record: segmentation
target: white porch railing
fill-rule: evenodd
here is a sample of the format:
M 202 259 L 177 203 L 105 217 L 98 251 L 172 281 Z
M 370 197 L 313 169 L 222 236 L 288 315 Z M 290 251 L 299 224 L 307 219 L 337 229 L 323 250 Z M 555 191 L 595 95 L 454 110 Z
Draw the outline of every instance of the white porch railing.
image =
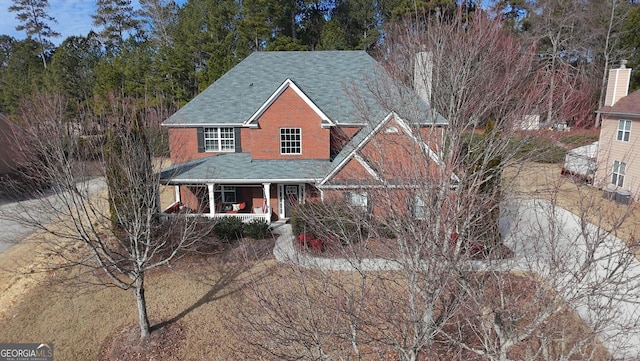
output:
M 248 223 L 255 219 L 260 219 L 264 221 L 268 224 L 272 223 L 271 222 L 271 207 L 268 207 L 266 213 L 217 213 L 213 214 L 209 213 L 187 213 L 182 215 L 189 217 L 204 217 L 213 219 L 217 218 L 232 217 L 240 218 L 243 223 Z M 164 217 L 169 217 L 174 216 L 179 209 L 177 205 L 179 203 L 174 203 L 162 211 L 161 216 Z
M 259 219 L 263 220 L 268 224 L 270 224 L 271 216 L 270 218 L 270 213 L 259 214 L 255 213 L 217 213 L 215 214 L 204 213 L 200 214 L 191 214 L 193 215 L 202 216 L 210 218 L 218 218 L 233 217 L 240 218 L 243 223 L 248 223 L 255 219 Z

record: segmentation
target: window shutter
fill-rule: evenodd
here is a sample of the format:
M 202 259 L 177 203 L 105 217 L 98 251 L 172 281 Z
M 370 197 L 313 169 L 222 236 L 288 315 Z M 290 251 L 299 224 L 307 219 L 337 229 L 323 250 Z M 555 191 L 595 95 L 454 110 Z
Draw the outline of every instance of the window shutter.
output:
M 198 128 L 197 129 L 197 138 L 198 152 L 201 153 L 205 151 L 204 140 L 204 128 L 200 127 Z
M 235 152 L 238 153 L 242 152 L 241 143 L 241 128 L 236 127 L 234 130 L 235 135 L 234 136 L 235 148 Z

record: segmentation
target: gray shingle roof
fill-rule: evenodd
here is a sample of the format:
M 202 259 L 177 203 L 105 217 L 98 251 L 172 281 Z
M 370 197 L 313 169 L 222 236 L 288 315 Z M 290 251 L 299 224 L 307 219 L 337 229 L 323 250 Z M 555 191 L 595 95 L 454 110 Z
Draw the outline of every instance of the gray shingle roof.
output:
M 333 121 L 338 124 L 364 124 L 364 118 L 371 120 L 379 120 L 386 116 L 390 111 L 373 100 L 372 94 L 369 90 L 373 79 L 383 73 L 382 69 L 376 61 L 364 51 L 315 51 L 313 52 L 254 52 L 229 71 L 163 123 L 167 126 L 193 126 L 209 124 L 219 124 L 240 125 L 249 119 L 268 99 L 286 79 L 290 79 Z M 346 88 L 358 89 L 359 94 L 354 102 L 353 92 L 347 93 Z M 447 122 L 438 116 L 436 122 L 442 124 Z M 405 108 L 404 103 L 397 108 Z
M 192 181 L 196 183 L 204 181 L 222 184 L 227 183 L 231 184 L 271 182 L 287 180 L 298 180 L 312 182 L 318 181 L 326 175 L 331 162 L 327 160 L 252 160 L 250 153 L 227 153 L 208 157 L 174 165 L 162 171 L 161 178 L 162 182 L 188 183 Z

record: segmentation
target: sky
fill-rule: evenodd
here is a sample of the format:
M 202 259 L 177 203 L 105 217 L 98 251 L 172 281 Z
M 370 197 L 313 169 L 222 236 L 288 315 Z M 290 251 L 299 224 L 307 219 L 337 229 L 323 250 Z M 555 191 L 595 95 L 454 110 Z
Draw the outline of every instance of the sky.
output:
M 92 20 L 91 15 L 94 14 L 96 7 L 96 2 L 92 0 L 49 0 L 49 14 L 57 20 L 57 23 L 48 22 L 53 31 L 61 33 L 61 37 L 49 39 L 56 45 L 58 45 L 69 36 L 76 35 L 86 35 L 92 28 Z M 14 29 L 20 23 L 15 19 L 16 13 L 7 10 L 13 4 L 13 0 L 0 0 L 0 34 L 11 36 L 19 40 L 26 38 L 25 31 L 18 32 Z
M 49 13 L 58 23 L 48 22 L 52 30 L 61 33 L 60 37 L 48 39 L 57 46 L 69 36 L 86 36 L 93 27 L 91 15 L 95 13 L 96 7 L 96 0 L 49 0 Z M 20 24 L 16 18 L 16 12 L 9 12 L 8 8 L 13 5 L 13 0 L 0 0 L 0 35 L 8 35 L 20 40 L 26 38 L 25 31 L 18 32 L 14 29 Z M 137 0 L 132 0 L 133 7 L 138 9 L 139 5 Z M 183 4 L 186 0 L 178 0 L 177 4 Z

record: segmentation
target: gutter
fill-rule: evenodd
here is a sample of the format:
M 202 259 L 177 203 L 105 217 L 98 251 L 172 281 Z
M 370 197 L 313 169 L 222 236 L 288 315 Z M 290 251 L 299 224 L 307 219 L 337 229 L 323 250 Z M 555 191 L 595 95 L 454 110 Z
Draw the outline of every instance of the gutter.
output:
M 610 115 L 630 117 L 640 118 L 640 113 L 626 113 L 611 111 L 607 111 L 597 110 L 596 113 L 602 114 L 606 114 Z
M 177 180 L 171 179 L 167 179 L 165 180 L 161 179 L 161 183 L 167 185 L 190 185 L 214 183 L 215 184 L 248 184 L 253 185 L 263 183 L 319 183 L 318 179 L 312 178 L 307 178 L 291 179 L 286 179 L 181 179 Z

